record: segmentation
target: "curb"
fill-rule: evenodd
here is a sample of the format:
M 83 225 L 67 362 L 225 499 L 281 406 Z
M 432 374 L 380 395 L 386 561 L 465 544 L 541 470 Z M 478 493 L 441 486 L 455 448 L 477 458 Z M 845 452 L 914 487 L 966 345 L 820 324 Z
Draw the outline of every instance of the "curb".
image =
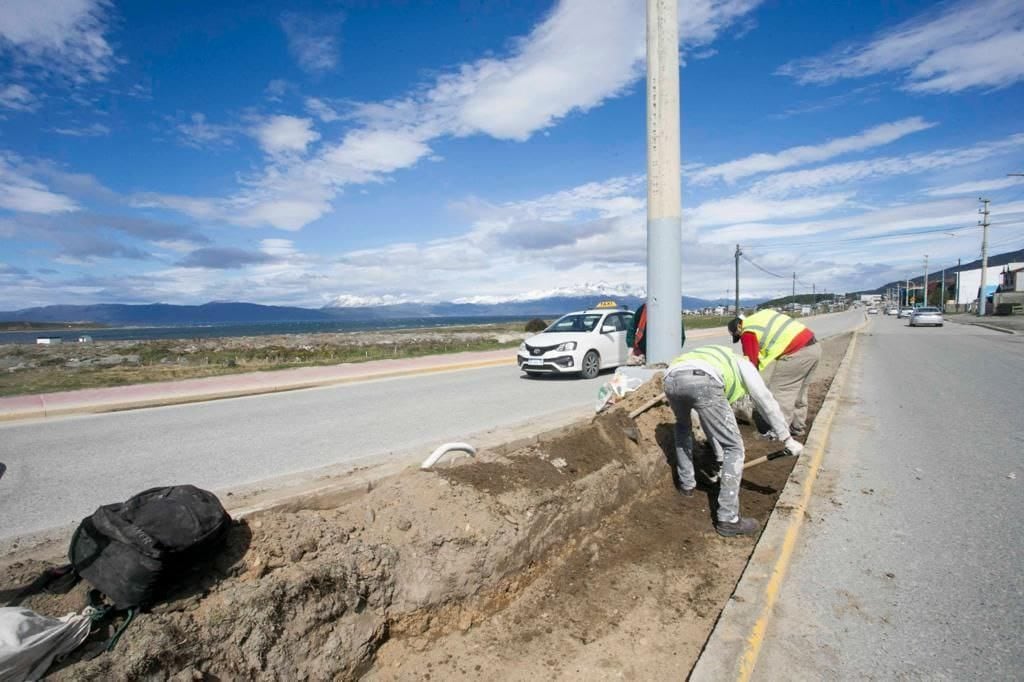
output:
M 733 593 L 721 614 L 688 678 L 693 682 L 718 681 L 726 679 L 749 680 L 753 672 L 764 637 L 768 629 L 775 603 L 805 516 L 805 511 L 824 456 L 834 418 L 844 391 L 858 336 L 868 323 L 867 319 L 856 328 L 821 408 L 817 414 L 805 445 L 806 456 L 798 460 Z
M 95 414 L 145 408 L 179 405 L 250 396 L 262 395 L 366 381 L 489 367 L 515 364 L 515 359 L 499 359 L 437 365 L 429 367 L 371 373 L 359 375 L 311 380 L 273 386 L 256 386 L 189 394 L 171 394 L 145 399 L 123 400 L 113 400 L 103 403 L 84 403 L 62 407 L 51 408 L 46 406 L 45 394 L 29 397 L 39 404 L 28 409 L 0 411 L 0 423 L 81 414 Z
M 951 322 L 966 326 L 977 326 L 991 330 L 1013 335 L 1017 334 L 1017 331 L 1015 330 L 986 323 L 976 322 L 965 322 L 953 319 L 950 319 Z

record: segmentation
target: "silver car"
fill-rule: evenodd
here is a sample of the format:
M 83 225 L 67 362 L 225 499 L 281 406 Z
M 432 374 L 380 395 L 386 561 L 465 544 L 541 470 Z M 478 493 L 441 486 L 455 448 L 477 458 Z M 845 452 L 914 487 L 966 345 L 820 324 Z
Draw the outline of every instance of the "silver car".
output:
M 937 326 L 942 327 L 944 322 L 942 313 L 937 307 L 920 307 L 913 310 L 910 319 L 909 326 L 913 327 L 920 326 Z

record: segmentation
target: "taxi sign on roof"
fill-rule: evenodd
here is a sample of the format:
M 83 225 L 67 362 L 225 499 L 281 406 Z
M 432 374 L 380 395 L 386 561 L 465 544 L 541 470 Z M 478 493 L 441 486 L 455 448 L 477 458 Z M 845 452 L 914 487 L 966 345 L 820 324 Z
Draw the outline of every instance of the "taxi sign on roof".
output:
M 595 307 L 596 309 L 607 308 L 615 308 L 619 306 L 615 301 L 611 300 L 606 300 L 598 303 Z

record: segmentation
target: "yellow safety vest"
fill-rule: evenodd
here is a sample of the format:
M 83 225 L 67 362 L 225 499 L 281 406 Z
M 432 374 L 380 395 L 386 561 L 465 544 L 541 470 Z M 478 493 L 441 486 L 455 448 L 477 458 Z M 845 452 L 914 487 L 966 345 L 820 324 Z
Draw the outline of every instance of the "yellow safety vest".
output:
M 724 384 L 725 395 L 730 405 L 748 394 L 740 373 L 739 366 L 740 359 L 729 347 L 718 345 L 707 345 L 680 355 L 670 363 L 669 370 L 688 360 L 700 360 L 718 369 L 722 376 Z
M 752 333 L 756 336 L 759 346 L 759 365 L 761 370 L 782 355 L 791 342 L 802 332 L 806 329 L 805 325 L 790 317 L 772 310 L 764 310 L 753 314 L 745 319 L 743 325 L 743 333 Z

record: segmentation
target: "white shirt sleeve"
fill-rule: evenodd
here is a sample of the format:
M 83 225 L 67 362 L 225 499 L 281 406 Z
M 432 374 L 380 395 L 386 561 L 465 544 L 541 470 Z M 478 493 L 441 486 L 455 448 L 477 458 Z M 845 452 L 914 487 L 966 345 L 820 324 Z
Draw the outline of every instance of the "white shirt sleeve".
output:
M 777 402 L 767 387 L 758 371 L 746 358 L 742 356 L 738 362 L 741 378 L 759 413 L 767 420 L 778 439 L 784 441 L 790 438 L 790 434 L 787 423 Z

